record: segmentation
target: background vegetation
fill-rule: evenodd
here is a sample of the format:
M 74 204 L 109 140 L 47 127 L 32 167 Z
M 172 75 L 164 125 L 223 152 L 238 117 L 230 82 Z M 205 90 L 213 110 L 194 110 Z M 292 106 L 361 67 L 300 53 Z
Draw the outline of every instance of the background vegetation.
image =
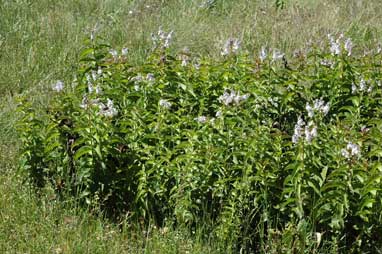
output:
M 190 236 L 188 232 L 181 229 L 164 230 L 147 227 L 140 230 L 138 226 L 119 234 L 120 229 L 131 225 L 115 225 L 78 208 L 70 202 L 61 204 L 51 198 L 51 190 L 45 189 L 37 199 L 30 187 L 15 174 L 19 142 L 15 131 L 17 95 L 21 94 L 28 97 L 36 105 L 44 105 L 52 95 L 51 86 L 58 78 L 70 83 L 77 68 L 78 58 L 83 47 L 83 42 L 94 28 L 116 48 L 129 47 L 129 62 L 142 63 L 151 48 L 151 33 L 157 31 L 160 25 L 165 31 L 174 30 L 174 41 L 171 50 L 175 52 L 187 47 L 198 55 L 219 58 L 222 45 L 228 37 L 238 37 L 242 42 L 242 47 L 251 54 L 257 54 L 261 46 L 276 47 L 290 55 L 297 49 L 303 48 L 309 40 L 319 43 L 329 33 L 337 34 L 342 32 L 349 36 L 359 48 L 375 45 L 381 38 L 381 3 L 377 1 L 287 1 L 284 9 L 276 9 L 272 1 L 209 1 L 201 7 L 203 1 L 26 1 L 2 1 L 0 7 L 0 86 L 1 102 L 0 123 L 1 189 L 2 193 L 1 202 L 0 247 L 9 253 L 18 252 L 45 253 L 50 250 L 58 253 L 129 252 L 147 252 L 202 253 L 219 251 L 217 242 L 206 242 L 197 235 Z

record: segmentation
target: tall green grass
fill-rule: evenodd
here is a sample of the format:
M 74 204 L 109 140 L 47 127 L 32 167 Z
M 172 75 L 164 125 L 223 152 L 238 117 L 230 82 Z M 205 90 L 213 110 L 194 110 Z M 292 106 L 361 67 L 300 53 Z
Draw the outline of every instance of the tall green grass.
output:
M 0 7 L 1 18 L 0 28 L 0 76 L 1 94 L 23 91 L 27 88 L 36 88 L 58 78 L 68 78 L 73 70 L 71 67 L 79 51 L 79 46 L 95 26 L 99 23 L 99 32 L 117 46 L 125 45 L 131 48 L 132 59 L 140 60 L 146 53 L 151 34 L 161 26 L 166 30 L 175 30 L 175 49 L 188 47 L 195 52 L 217 56 L 222 42 L 230 35 L 241 39 L 245 48 L 250 51 L 257 50 L 263 45 L 282 48 L 283 50 L 292 51 L 302 46 L 310 39 L 321 38 L 328 33 L 344 32 L 353 37 L 360 43 L 381 39 L 381 35 L 382 7 L 380 1 L 289 1 L 285 9 L 276 11 L 273 1 L 260 0 L 256 1 L 239 0 L 235 1 L 219 0 L 209 8 L 200 7 L 203 0 L 187 1 L 177 0 L 161 1 L 151 0 L 141 1 L 91 0 L 83 1 L 54 1 L 42 0 L 38 1 L 22 0 L 15 1 L 3 0 Z
M 0 208 L 0 253 L 7 253 L 100 253 L 193 253 L 221 253 L 212 245 L 215 243 L 202 242 L 200 237 L 190 235 L 187 231 L 180 229 L 174 229 L 170 227 L 156 228 L 149 225 L 141 228 L 126 223 L 114 224 L 96 215 L 94 210 L 79 208 L 72 202 L 61 203 L 54 199 L 52 193 L 47 189 L 40 193 L 38 198 L 20 178 L 11 173 L 0 175 L 0 176 Z

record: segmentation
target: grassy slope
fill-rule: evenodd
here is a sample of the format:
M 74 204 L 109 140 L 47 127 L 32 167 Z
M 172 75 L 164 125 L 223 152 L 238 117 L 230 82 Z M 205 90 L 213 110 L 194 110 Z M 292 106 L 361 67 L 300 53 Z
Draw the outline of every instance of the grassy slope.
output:
M 165 236 L 155 231 L 149 242 L 145 242 L 145 237 L 141 236 L 130 242 L 130 236 L 117 233 L 117 228 L 74 208 L 62 207 L 45 197 L 39 202 L 29 194 L 28 190 L 13 173 L 16 164 L 17 138 L 13 127 L 16 117 L 14 113 L 16 104 L 15 97 L 16 93 L 29 93 L 35 100 L 42 101 L 49 95 L 48 89 L 52 82 L 58 79 L 69 81 L 75 68 L 76 58 L 83 42 L 97 22 L 100 24 L 99 34 L 107 38 L 115 47 L 128 46 L 131 50 L 131 61 L 139 61 L 150 47 L 150 34 L 162 26 L 164 30 L 175 30 L 173 50 L 177 50 L 187 46 L 191 51 L 218 57 L 221 42 L 232 35 L 242 40 L 244 49 L 256 53 L 262 45 L 280 48 L 290 53 L 311 39 L 315 40 L 325 38 L 326 34 L 343 32 L 352 37 L 357 44 L 365 44 L 382 39 L 382 4 L 379 0 L 359 1 L 318 1 L 290 0 L 286 10 L 276 12 L 273 7 L 273 1 L 261 0 L 256 1 L 240 0 L 218 0 L 216 6 L 208 10 L 198 7 L 202 1 L 156 0 L 135 1 L 131 0 L 82 0 L 58 1 L 42 0 L 37 1 L 25 0 L 0 0 L 0 130 L 0 193 L 0 251 L 42 253 L 61 250 L 65 253 L 97 253 L 129 251 L 145 248 L 147 252 L 161 250 L 165 253 L 179 251 L 183 253 L 187 250 L 204 253 L 210 251 L 195 243 L 179 232 L 171 232 Z M 68 218 L 75 218 L 74 226 Z

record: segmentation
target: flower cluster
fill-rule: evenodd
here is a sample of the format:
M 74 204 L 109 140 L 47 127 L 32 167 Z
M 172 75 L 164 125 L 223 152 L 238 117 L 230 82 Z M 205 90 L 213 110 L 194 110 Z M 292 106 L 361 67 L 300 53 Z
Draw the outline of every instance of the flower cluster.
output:
M 350 38 L 346 39 L 344 46 L 345 50 L 348 52 L 348 56 L 350 56 L 352 53 L 353 44 Z
M 206 0 L 202 2 L 199 7 L 202 8 L 210 8 L 214 6 L 216 4 L 216 0 Z
M 114 106 L 114 104 L 112 100 L 108 99 L 106 105 L 105 104 L 101 102 L 101 100 L 97 98 L 97 99 L 90 100 L 85 96 L 84 96 L 81 104 L 80 105 L 81 108 L 86 109 L 87 109 L 92 106 L 100 108 L 98 114 L 108 117 L 113 117 L 117 115 L 119 113 L 118 112 Z
M 320 61 L 320 64 L 327 67 L 332 68 L 333 68 L 334 64 L 334 62 L 330 60 L 326 59 L 324 59 Z
M 145 78 L 141 73 L 139 73 L 134 77 L 130 78 L 130 80 L 134 82 L 134 89 L 135 91 L 139 91 L 140 89 L 140 83 L 142 82 L 146 82 L 150 84 L 153 84 L 151 83 L 155 82 L 155 78 L 154 74 L 150 73 L 146 74 Z
M 208 118 L 205 116 L 200 116 L 196 118 L 193 119 L 199 123 L 203 124 L 208 122 Z
M 308 143 L 312 142 L 313 138 L 317 137 L 318 134 L 317 127 L 313 120 L 310 120 L 307 125 L 303 120 L 300 116 L 294 128 L 294 133 L 292 137 L 292 142 L 296 144 L 303 137 L 305 137 L 305 141 Z M 330 107 L 329 103 L 324 103 L 326 102 L 321 99 L 316 99 L 313 103 L 313 104 L 306 103 L 306 109 L 308 114 L 308 118 L 312 119 L 315 115 L 316 113 L 321 114 L 324 116 L 328 114 Z
M 340 41 L 342 38 L 341 34 L 340 37 L 336 39 L 334 39 L 334 37 L 330 34 L 329 33 L 328 37 L 330 45 L 330 51 L 332 55 L 338 55 L 342 52 L 341 51 Z
M 346 148 L 341 149 L 341 155 L 347 159 L 355 158 L 359 158 L 361 154 L 361 151 L 360 146 L 351 142 L 348 142 Z
M 317 137 L 317 126 L 313 123 L 315 122 L 311 121 L 305 126 L 305 140 L 309 143 L 311 143 L 313 139 L 313 138 Z
M 220 102 L 227 106 L 234 103 L 237 105 L 242 101 L 244 101 L 248 99 L 250 95 L 248 94 L 240 95 L 240 93 L 230 89 L 229 89 L 225 91 L 218 99 Z
M 261 49 L 260 54 L 259 52 L 259 57 L 262 63 L 266 58 L 267 56 L 267 52 L 265 47 L 263 46 Z
M 304 134 L 304 128 L 305 122 L 301 119 L 303 118 L 299 117 L 297 122 L 294 128 L 294 133 L 292 137 L 292 142 L 296 144 Z
M 118 51 L 114 49 L 110 49 L 109 52 L 109 54 L 113 57 L 114 61 L 118 60 L 119 56 Z M 129 51 L 129 49 L 127 48 L 122 48 L 121 51 L 121 55 L 122 57 L 126 57 Z
M 101 77 L 102 77 L 103 72 L 101 68 L 97 68 L 99 69 L 96 71 L 92 70 L 91 73 L 92 74 L 86 73 L 85 75 L 88 85 L 88 92 L 91 93 L 95 92 L 97 94 L 101 94 L 102 92 L 101 86 L 97 85 L 94 88 L 94 82 L 96 82 Z
M 305 137 L 306 142 L 311 143 L 314 137 L 315 138 L 317 135 L 317 126 L 313 123 L 315 122 L 311 121 L 307 124 L 305 123 L 301 117 L 299 117 L 297 122 L 294 128 L 294 133 L 292 137 L 292 141 L 294 144 L 298 143 L 301 138 L 304 137 Z
M 357 84 L 353 82 L 352 85 L 352 93 L 354 94 L 358 92 L 362 93 L 362 92 L 366 91 L 367 93 L 371 93 L 373 89 L 373 86 L 368 82 L 363 79 L 365 78 L 361 78 L 361 79 L 358 85 Z
M 240 47 L 240 40 L 236 38 L 229 38 L 225 43 L 222 49 L 221 55 L 224 56 L 226 56 L 232 54 L 236 54 L 238 51 Z
M 159 101 L 159 105 L 162 107 L 166 109 L 170 109 L 172 105 L 170 102 L 164 99 L 160 99 Z
M 281 50 L 275 49 L 270 49 L 270 52 L 272 52 L 272 61 L 276 61 L 280 59 L 284 58 L 285 54 L 280 51 Z M 266 47 L 263 46 L 260 51 L 259 54 L 259 58 L 261 62 L 264 62 L 268 55 L 268 53 Z
M 107 117 L 113 117 L 117 115 L 118 113 L 118 112 L 114 106 L 113 100 L 107 99 L 107 104 L 100 103 L 98 104 L 99 108 L 100 109 L 99 114 Z
M 154 46 L 154 48 L 161 47 L 164 49 L 168 48 L 170 45 L 172 39 L 173 31 L 168 32 L 170 33 L 165 33 L 160 26 L 157 34 L 153 34 L 152 32 L 151 36 Z
M 63 81 L 59 80 L 54 84 L 52 85 L 52 89 L 57 92 L 59 92 L 63 90 L 64 89 L 64 85 Z
M 182 52 L 179 54 L 179 58 L 181 61 L 181 66 L 183 67 L 187 66 L 190 61 L 190 52 L 188 48 L 184 48 Z
M 316 99 L 313 104 L 314 105 L 310 105 L 308 102 L 306 105 L 306 109 L 308 113 L 308 117 L 313 118 L 315 114 L 316 113 L 320 113 L 324 115 L 325 116 L 329 112 L 330 106 L 329 102 L 327 103 L 326 103 L 321 99 Z
M 95 106 L 95 105 L 97 106 L 99 104 L 100 100 L 98 99 L 93 99 L 89 101 L 89 100 L 85 94 L 85 97 L 84 95 L 81 103 L 80 106 L 83 109 L 87 109 L 91 106 Z
M 333 56 L 336 55 L 340 55 L 341 53 L 342 47 L 341 49 L 342 41 L 342 40 L 344 36 L 343 34 L 340 34 L 338 38 L 336 39 L 330 34 L 328 34 L 328 36 L 330 47 L 330 51 Z M 347 38 L 343 44 L 343 47 L 347 53 L 348 56 L 351 56 L 352 52 L 353 46 L 352 40 L 349 38 Z
M 275 61 L 281 59 L 285 56 L 285 54 L 280 52 L 278 49 L 273 49 L 272 60 Z
M 97 33 L 100 28 L 100 26 L 98 22 L 97 22 L 93 28 L 91 30 L 90 36 L 90 40 L 93 41 L 95 40 L 96 36 Z

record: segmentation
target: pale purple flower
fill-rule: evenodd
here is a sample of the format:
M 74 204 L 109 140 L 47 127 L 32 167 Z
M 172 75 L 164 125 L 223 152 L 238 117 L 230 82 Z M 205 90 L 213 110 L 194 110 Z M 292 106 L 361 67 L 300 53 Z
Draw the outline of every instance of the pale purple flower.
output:
M 370 85 L 367 90 L 367 93 L 371 93 L 373 89 L 373 87 L 374 86 Z
M 306 107 L 305 107 L 308 113 L 308 117 L 312 118 L 313 116 L 314 118 L 314 109 L 311 105 L 310 107 L 310 104 L 306 103 Z
M 87 82 L 92 82 L 91 75 L 90 77 L 89 73 L 86 73 L 85 75 Z
M 333 68 L 334 64 L 333 61 L 325 59 L 324 59 L 320 61 L 320 64 L 327 67 L 332 68 Z
M 359 85 L 359 90 L 362 91 L 366 90 L 366 81 L 362 78 Z
M 336 42 L 331 42 L 330 50 L 333 56 L 334 55 L 339 55 L 341 52 L 340 44 Z
M 308 113 L 308 117 L 310 118 L 314 117 L 314 116 L 316 112 L 319 113 L 323 114 L 324 116 L 327 115 L 330 109 L 330 105 L 329 102 L 327 103 L 321 99 L 317 99 L 313 102 L 313 106 L 308 103 L 306 103 L 306 107 L 305 107 Z
M 96 71 L 92 70 L 91 72 L 91 76 L 94 82 L 95 81 L 98 79 L 98 75 Z
M 232 90 L 231 89 L 229 93 L 227 89 L 226 91 L 224 91 L 223 95 L 221 95 L 218 99 L 220 102 L 227 106 L 231 104 L 234 100 L 235 95 L 236 97 L 236 92 Z
M 112 100 L 108 99 L 107 98 L 107 102 L 106 107 L 103 103 L 99 103 L 99 107 L 100 109 L 99 114 L 108 117 L 113 117 L 117 115 L 118 113 L 118 112 L 114 106 L 114 104 Z
M 248 99 L 250 95 L 248 94 L 241 95 L 237 92 L 233 90 L 226 90 L 218 99 L 220 102 L 227 106 L 233 103 L 238 104 L 242 101 L 244 101 Z
M 341 155 L 347 159 L 351 158 L 350 157 L 349 151 L 346 149 L 341 149 Z
M 304 133 L 304 129 L 305 123 L 302 119 L 303 118 L 299 117 L 297 122 L 294 128 L 294 133 L 292 137 L 292 141 L 294 144 L 298 143 L 299 139 L 303 137 Z
M 267 55 L 267 52 L 265 47 L 263 46 L 261 49 L 259 59 L 260 57 L 261 62 L 262 62 L 266 59 Z
M 362 92 L 366 91 L 367 93 L 371 93 L 373 89 L 373 86 L 368 82 L 363 79 L 365 78 L 361 78 L 361 79 L 358 86 L 353 82 L 352 85 L 352 92 L 353 94 L 357 92 Z
M 244 101 L 248 99 L 249 98 L 249 94 L 239 95 L 239 93 L 234 97 L 234 101 L 237 105 L 238 104 L 242 101 Z
M 164 40 L 164 45 L 163 43 L 164 48 L 168 48 L 170 45 L 172 38 L 173 31 L 169 32 L 171 33 L 168 33 Z
M 330 105 L 331 104 L 327 103 L 321 108 L 321 112 L 322 112 L 324 116 L 327 115 L 330 109 Z
M 348 56 L 350 56 L 352 53 L 353 44 L 351 39 L 349 37 L 345 42 L 344 47 L 347 52 L 348 52 Z
M 81 108 L 86 109 L 88 108 L 88 100 L 86 96 L 84 96 L 80 105 Z
M 100 28 L 99 23 L 96 23 L 92 30 L 91 29 L 90 39 L 91 41 L 95 41 L 94 40 L 96 36 L 96 34 L 99 29 Z
M 268 100 L 271 105 L 275 107 L 278 107 L 279 103 L 278 105 L 278 99 L 276 96 L 275 98 L 269 97 L 269 99 Z
M 215 0 L 206 0 L 202 2 L 199 7 L 202 8 L 208 8 L 212 6 L 215 2 Z
M 187 66 L 190 60 L 190 58 L 188 54 L 187 53 L 189 52 L 184 53 L 186 54 L 182 54 L 180 55 L 181 65 L 183 67 Z M 187 50 L 189 49 L 185 50 L 185 51 L 189 51 Z
M 353 142 L 348 142 L 346 148 L 341 149 L 341 152 L 342 156 L 348 159 L 352 158 L 353 157 L 359 158 L 361 155 L 361 150 L 359 145 L 357 144 L 351 143 Z
M 102 94 L 102 89 L 98 84 L 95 89 L 95 93 L 98 94 Z
M 196 121 L 203 124 L 207 122 L 208 120 L 209 119 L 205 116 L 200 116 L 196 118 L 193 119 Z
M 313 139 L 313 138 L 317 137 L 317 127 L 314 123 L 314 122 L 311 121 L 306 127 L 305 125 L 305 140 L 310 144 Z
M 134 81 L 134 84 L 138 85 L 139 83 L 143 81 L 144 78 L 143 77 L 141 73 L 138 73 L 136 76 L 131 78 L 132 81 Z
M 162 47 L 165 49 L 169 47 L 172 39 L 173 31 L 168 32 L 170 33 L 165 33 L 160 26 L 159 29 L 156 35 L 152 34 L 151 33 L 151 37 L 155 47 L 161 46 Z
M 222 56 L 226 56 L 232 54 L 236 54 L 238 51 L 240 47 L 240 40 L 239 40 L 236 38 L 229 38 L 225 43 L 221 53 Z
M 154 74 L 150 73 L 149 72 L 146 76 L 146 80 L 149 82 L 154 82 L 155 80 Z
M 336 41 L 330 33 L 328 36 L 328 37 L 330 44 L 330 51 L 332 55 L 339 55 L 341 53 L 341 49 L 340 40 L 342 37 L 340 36 Z
M 308 143 L 311 143 L 314 138 L 318 136 L 317 127 L 312 120 L 307 124 L 303 121 L 301 117 L 299 117 L 297 122 L 294 128 L 294 133 L 292 137 L 292 141 L 294 144 L 298 143 L 301 138 L 305 137 L 305 141 Z
M 122 48 L 121 53 L 122 56 L 127 56 L 127 55 L 129 51 L 129 49 L 125 47 L 126 48 Z
M 275 61 L 283 58 L 285 54 L 280 52 L 278 49 L 273 49 L 273 53 L 272 57 L 273 61 Z
M 370 128 L 366 128 L 368 127 L 364 125 L 365 126 L 362 126 L 360 131 L 363 133 L 365 133 L 369 132 Z
M 159 105 L 162 107 L 166 109 L 170 109 L 172 105 L 170 102 L 164 99 L 160 99 L 159 101 Z
M 86 109 L 90 106 L 96 106 L 100 107 L 100 104 L 104 105 L 100 102 L 100 99 L 93 99 L 89 101 L 86 95 L 84 95 L 82 101 L 80 105 L 81 108 Z
M 88 91 L 89 93 L 93 93 L 94 91 L 94 87 L 92 83 L 90 82 L 88 82 Z
M 114 49 L 110 49 L 109 52 L 112 56 L 115 60 L 118 56 L 118 52 Z
M 64 84 L 63 81 L 59 80 L 54 84 L 52 85 L 52 89 L 57 92 L 61 92 L 64 88 Z

